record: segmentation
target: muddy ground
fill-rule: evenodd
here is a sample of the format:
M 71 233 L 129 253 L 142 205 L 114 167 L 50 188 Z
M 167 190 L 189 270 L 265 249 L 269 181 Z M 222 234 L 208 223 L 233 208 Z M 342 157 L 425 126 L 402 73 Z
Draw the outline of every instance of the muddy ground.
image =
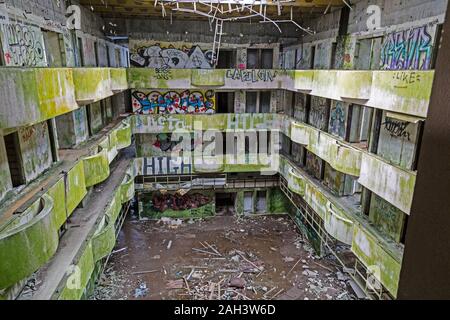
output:
M 286 216 L 263 216 L 241 219 L 231 216 L 219 216 L 206 220 L 194 221 L 163 219 L 164 221 L 140 221 L 132 217 L 126 221 L 119 237 L 117 245 L 101 278 L 92 299 L 104 300 L 117 299 L 135 299 L 158 300 L 176 299 L 187 300 L 215 299 L 232 300 L 263 299 L 310 300 L 355 299 L 346 282 L 347 278 L 339 269 L 335 261 L 317 257 L 310 246 L 297 231 L 295 224 Z

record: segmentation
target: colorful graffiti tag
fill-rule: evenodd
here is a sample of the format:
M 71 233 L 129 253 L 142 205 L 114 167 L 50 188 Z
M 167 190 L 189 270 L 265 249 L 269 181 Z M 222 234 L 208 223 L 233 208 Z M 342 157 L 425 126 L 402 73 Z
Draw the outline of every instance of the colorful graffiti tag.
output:
M 154 193 L 152 200 L 153 208 L 159 212 L 163 212 L 169 209 L 177 211 L 199 208 L 211 202 L 212 200 L 211 198 L 205 195 L 199 193 L 191 194 L 186 194 L 182 195 L 178 194 L 166 194 Z
M 178 137 L 181 138 L 177 141 L 172 138 L 172 133 L 160 133 L 155 136 L 155 140 L 152 145 L 155 150 L 160 153 L 174 152 L 181 151 L 186 144 L 182 143 L 184 137 Z M 194 151 L 195 146 L 194 139 L 187 143 L 190 149 L 182 151 Z
M 157 91 L 153 91 L 147 94 L 140 91 L 134 91 L 132 94 L 132 104 L 134 112 L 144 114 L 176 114 L 211 113 L 215 113 L 215 101 L 214 92 L 210 90 L 203 92 L 186 90 L 180 93 L 173 91 L 162 93 Z
M 44 41 L 42 32 L 39 28 L 19 23 L 11 23 L 9 24 L 0 25 L 0 29 L 1 41 L 3 44 L 4 59 L 7 66 L 16 66 L 20 67 L 24 66 L 29 67 L 38 67 L 47 66 L 47 62 L 44 47 Z
M 380 68 L 384 70 L 427 70 L 431 68 L 432 57 L 433 39 L 431 30 L 428 30 L 428 26 L 423 26 L 418 28 L 392 33 L 387 35 L 383 44 L 381 52 Z
M 182 45 L 180 49 L 171 44 L 156 43 L 149 45 L 144 45 L 136 48 L 130 56 L 130 64 L 135 67 L 162 68 L 175 68 L 198 69 L 211 69 L 212 67 L 211 63 L 213 52 L 212 50 L 203 51 L 199 46 L 195 45 L 192 46 Z

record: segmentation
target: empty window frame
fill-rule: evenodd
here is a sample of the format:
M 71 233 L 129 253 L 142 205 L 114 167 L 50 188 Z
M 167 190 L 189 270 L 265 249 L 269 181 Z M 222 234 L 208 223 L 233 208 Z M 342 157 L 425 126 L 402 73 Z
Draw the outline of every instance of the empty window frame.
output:
M 269 91 L 263 91 L 259 92 L 255 91 L 247 91 L 246 94 L 246 113 L 270 113 L 271 97 L 271 92 Z
M 255 49 L 251 48 L 253 49 L 247 49 L 247 68 L 250 69 L 272 69 L 273 67 L 273 49 Z

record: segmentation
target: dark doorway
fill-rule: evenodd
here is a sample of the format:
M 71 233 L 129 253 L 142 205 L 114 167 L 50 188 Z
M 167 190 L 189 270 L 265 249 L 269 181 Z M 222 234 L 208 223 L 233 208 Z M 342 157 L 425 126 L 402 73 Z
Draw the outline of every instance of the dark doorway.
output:
M 234 215 L 235 211 L 234 205 L 235 203 L 236 194 L 234 193 L 216 193 L 215 197 L 216 201 L 216 215 L 221 216 L 230 216 Z
M 21 185 L 25 184 L 25 179 L 23 171 L 20 151 L 19 140 L 18 132 L 15 132 L 8 135 L 4 136 L 4 140 L 5 144 L 8 161 L 9 168 L 11 176 L 13 187 L 17 187 Z
M 234 92 L 216 92 L 216 97 L 217 113 L 234 113 Z
M 261 52 L 261 69 L 272 69 L 273 67 L 273 49 L 262 49 Z
M 236 67 L 236 51 L 232 50 L 222 50 L 221 48 L 219 55 L 218 63 L 216 68 L 221 69 L 232 69 Z

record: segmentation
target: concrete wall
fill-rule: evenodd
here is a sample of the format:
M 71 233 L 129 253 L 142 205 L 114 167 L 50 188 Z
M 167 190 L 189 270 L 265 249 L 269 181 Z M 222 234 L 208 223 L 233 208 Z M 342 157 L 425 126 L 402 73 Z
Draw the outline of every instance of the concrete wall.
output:
M 419 127 L 420 123 L 411 123 L 409 122 L 387 117 L 385 112 L 382 119 L 381 127 L 378 150 L 377 154 L 392 163 L 406 169 L 414 169 L 413 164 L 414 166 L 418 146 L 419 136 Z
M 8 160 L 6 154 L 6 150 L 4 141 L 3 136 L 0 136 L 0 203 L 1 201 L 8 191 L 12 189 L 12 185 L 10 173 L 9 169 Z
M 89 111 L 89 115 L 90 127 L 92 131 L 93 135 L 97 133 L 102 129 L 103 125 L 102 110 L 101 104 L 100 102 L 96 102 L 92 104 L 90 104 L 88 109 Z
M 72 112 L 63 115 L 56 118 L 58 137 L 59 146 L 64 149 L 67 148 L 71 148 L 87 140 L 89 136 L 86 107 L 84 105 L 78 109 Z
M 67 29 L 66 7 L 71 4 L 77 4 L 77 1 L 61 1 L 51 0 L 38 2 L 26 0 L 7 0 L 4 7 L 0 5 L 0 15 L 6 18 L 6 23 L 0 24 L 0 36 L 5 64 L 9 66 L 45 66 L 54 61 L 61 61 L 62 66 L 72 67 L 76 65 L 81 66 L 80 51 L 85 55 L 86 66 L 94 66 L 96 58 L 101 66 L 106 66 L 108 62 L 107 45 L 119 50 L 118 58 L 113 60 L 112 66 L 127 66 L 127 48 L 102 40 L 106 40 L 103 30 L 105 21 L 85 7 L 81 7 L 81 30 L 73 31 Z M 98 39 L 98 57 L 95 57 L 95 47 Z M 82 38 L 82 46 L 80 49 L 77 37 Z M 47 30 L 47 38 L 45 42 L 43 30 Z M 62 37 L 62 42 L 58 42 L 58 34 Z M 21 46 L 14 45 L 22 42 Z M 49 62 L 47 57 L 52 57 Z
M 381 29 L 396 29 L 396 26 L 407 23 L 416 23 L 422 19 L 427 19 L 431 17 L 437 17 L 443 15 L 447 6 L 447 0 L 430 0 L 426 1 L 420 0 L 415 0 L 401 1 L 397 0 L 393 1 L 389 0 L 361 0 L 357 1 L 353 1 L 353 9 L 350 13 L 349 26 L 348 33 L 358 33 L 367 32 L 368 30 L 366 22 L 370 15 L 366 12 L 369 5 L 378 5 L 382 10 Z
M 18 133 L 19 135 L 19 140 L 20 150 L 24 174 L 27 183 L 38 177 L 42 172 L 46 170 L 51 166 L 53 161 L 52 158 L 48 126 L 46 122 L 44 122 L 32 126 L 19 129 Z
M 316 128 L 323 131 L 327 131 L 329 119 L 330 109 L 330 101 L 324 98 L 313 96 L 311 99 L 311 107 L 309 115 L 309 123 Z
M 163 20 L 149 19 L 106 19 L 106 23 L 112 22 L 117 25 L 116 31 L 117 35 L 125 35 L 135 39 L 143 39 L 173 42 L 208 43 L 212 43 L 214 39 L 214 29 L 210 31 L 210 24 L 206 21 L 190 21 L 187 23 L 182 20 L 175 20 L 171 21 L 168 19 Z M 260 44 L 286 43 L 296 41 L 301 36 L 301 31 L 296 30 L 296 26 L 285 23 L 281 27 L 283 32 L 281 33 L 270 23 L 247 23 L 234 22 L 232 23 L 224 23 L 222 42 L 224 46 L 235 44 L 239 45 Z

